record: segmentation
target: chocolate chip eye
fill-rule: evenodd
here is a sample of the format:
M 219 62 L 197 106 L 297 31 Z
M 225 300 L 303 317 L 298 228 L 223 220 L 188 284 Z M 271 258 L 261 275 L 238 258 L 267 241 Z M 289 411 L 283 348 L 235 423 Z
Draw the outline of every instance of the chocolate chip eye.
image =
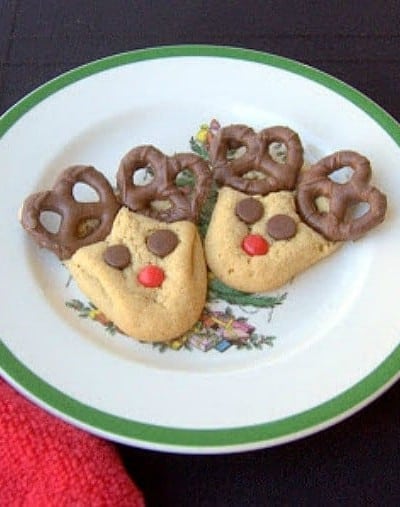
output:
M 277 240 L 289 239 L 295 236 L 297 231 L 297 225 L 293 218 L 287 215 L 283 214 L 278 214 L 273 216 L 267 221 L 267 225 L 266 227 L 268 235 Z
M 165 229 L 161 229 L 152 233 L 147 239 L 147 246 L 150 251 L 157 256 L 162 258 L 166 256 L 173 251 L 176 247 L 179 241 L 177 235 L 172 231 Z
M 104 261 L 110 266 L 122 270 L 128 266 L 131 262 L 131 255 L 129 250 L 126 246 L 122 245 L 113 245 L 108 247 L 105 251 L 103 256 Z
M 248 224 L 252 224 L 256 222 L 263 216 L 264 212 L 264 208 L 262 204 L 257 200 L 253 198 L 249 197 L 242 200 L 237 203 L 235 208 L 235 212 L 239 219 Z

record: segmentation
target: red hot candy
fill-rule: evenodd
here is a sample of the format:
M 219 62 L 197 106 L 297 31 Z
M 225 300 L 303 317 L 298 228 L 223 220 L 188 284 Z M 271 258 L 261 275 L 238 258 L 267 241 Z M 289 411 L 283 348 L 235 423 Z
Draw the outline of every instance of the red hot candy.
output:
M 138 279 L 139 283 L 145 287 L 149 288 L 153 288 L 160 287 L 165 279 L 165 274 L 163 270 L 159 267 L 155 265 L 149 265 L 142 268 L 138 274 Z
M 259 255 L 263 255 L 267 253 L 269 249 L 269 245 L 267 241 L 261 236 L 257 234 L 248 234 L 243 240 L 242 244 L 242 248 L 248 255 L 252 256 Z

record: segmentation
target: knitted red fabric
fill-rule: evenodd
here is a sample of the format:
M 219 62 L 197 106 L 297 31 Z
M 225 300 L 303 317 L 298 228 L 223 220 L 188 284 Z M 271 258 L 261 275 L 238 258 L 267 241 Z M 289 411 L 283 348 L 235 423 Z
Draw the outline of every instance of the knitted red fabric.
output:
M 78 507 L 107 507 L 141 507 L 145 505 L 142 494 L 131 480 L 125 470 L 115 447 L 110 443 L 73 427 L 42 410 L 26 400 L 0 379 L 0 505 L 10 507 L 16 506 L 33 507 L 71 506 Z

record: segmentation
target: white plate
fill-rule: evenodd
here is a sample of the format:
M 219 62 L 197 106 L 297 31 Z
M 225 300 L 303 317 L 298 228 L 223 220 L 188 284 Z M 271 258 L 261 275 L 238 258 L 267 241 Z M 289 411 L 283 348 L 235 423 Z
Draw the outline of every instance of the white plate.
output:
M 0 364 L 3 375 L 29 398 L 76 425 L 113 440 L 146 448 L 184 452 L 216 453 L 253 449 L 290 441 L 335 423 L 367 404 L 399 378 L 400 355 L 397 298 L 400 285 L 399 255 L 400 205 L 400 127 L 391 117 L 359 92 L 319 71 L 279 57 L 241 49 L 200 46 L 180 46 L 137 51 L 100 60 L 63 75 L 30 94 L 1 118 L 0 160 L 3 171 L 1 209 L 2 218 Z M 71 283 L 67 288 L 68 275 L 55 256 L 34 246 L 17 221 L 18 208 L 28 194 L 51 186 L 59 172 L 71 163 L 93 164 L 113 182 L 120 157 L 135 144 L 152 143 L 168 153 L 188 150 L 190 137 L 213 117 L 223 124 L 246 123 L 257 129 L 274 124 L 286 124 L 301 134 L 308 162 L 336 150 L 348 148 L 362 152 L 372 161 L 375 182 L 388 196 L 389 207 L 386 221 L 360 241 L 350 243 L 273 295 L 287 294 L 285 301 L 274 309 L 255 312 L 221 302 L 221 311 L 230 306 L 235 318 L 245 317 L 258 334 L 277 337 L 257 349 L 255 334 L 250 349 L 232 346 L 223 353 L 214 348 L 205 353 L 198 348 L 163 351 L 108 332 L 97 322 L 82 318 L 64 303 L 74 297 L 86 302 Z

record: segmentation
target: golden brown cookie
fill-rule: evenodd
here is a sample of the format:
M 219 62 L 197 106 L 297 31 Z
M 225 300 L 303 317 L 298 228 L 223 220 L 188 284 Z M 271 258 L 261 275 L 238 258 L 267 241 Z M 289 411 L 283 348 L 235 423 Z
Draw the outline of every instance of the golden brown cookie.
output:
M 264 292 L 279 288 L 301 272 L 338 249 L 341 243 L 328 241 L 321 235 L 303 222 L 297 213 L 293 192 L 287 191 L 274 192 L 266 196 L 250 196 L 224 186 L 220 191 L 205 240 L 205 251 L 207 264 L 216 277 L 229 286 L 245 292 Z
M 167 224 L 130 211 L 124 206 L 116 215 L 111 232 L 104 240 L 77 250 L 65 263 L 82 292 L 124 333 L 144 341 L 165 341 L 184 334 L 198 319 L 205 303 L 207 287 L 206 267 L 201 242 L 195 225 L 188 221 L 183 221 Z M 161 252 L 155 253 L 151 243 L 157 244 L 157 236 L 161 234 L 169 240 L 159 242 L 171 249 L 168 253 Z M 142 284 L 157 284 L 161 282 L 159 286 L 147 286 Z
M 120 191 L 118 197 L 104 176 L 92 166 L 73 166 L 63 170 L 52 189 L 30 195 L 23 204 L 20 220 L 25 229 L 39 245 L 51 250 L 66 264 L 81 290 L 98 309 L 124 333 L 143 341 L 166 341 L 186 333 L 198 319 L 205 304 L 207 288 L 207 273 L 202 244 L 194 222 L 207 195 L 212 180 L 208 166 L 199 156 L 192 154 L 176 154 L 170 158 L 151 145 L 133 148 L 123 159 L 118 176 Z M 97 194 L 98 199 L 90 202 L 77 200 L 74 191 L 79 182 L 92 188 Z M 134 182 L 133 175 L 142 165 L 153 172 L 154 182 L 140 184 Z M 43 219 L 47 211 L 59 216 L 59 225 L 53 230 Z M 178 182 L 179 175 L 189 172 L 195 180 L 192 186 Z M 160 202 L 165 206 L 159 209 Z

